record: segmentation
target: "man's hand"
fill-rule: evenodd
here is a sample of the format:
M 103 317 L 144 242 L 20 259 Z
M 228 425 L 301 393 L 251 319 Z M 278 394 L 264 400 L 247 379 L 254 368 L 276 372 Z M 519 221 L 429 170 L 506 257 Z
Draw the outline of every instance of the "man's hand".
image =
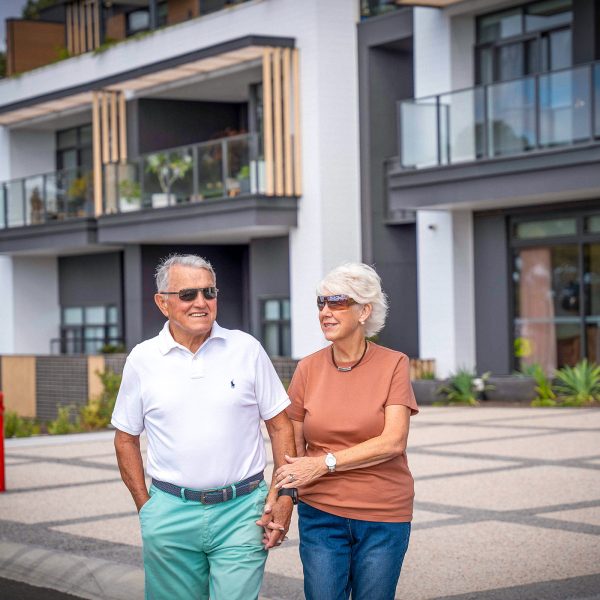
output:
M 273 502 L 268 499 L 265 504 L 262 516 L 255 524 L 264 528 L 263 542 L 265 551 L 280 545 L 284 540 L 289 529 L 293 507 L 292 499 L 288 496 L 282 496 Z

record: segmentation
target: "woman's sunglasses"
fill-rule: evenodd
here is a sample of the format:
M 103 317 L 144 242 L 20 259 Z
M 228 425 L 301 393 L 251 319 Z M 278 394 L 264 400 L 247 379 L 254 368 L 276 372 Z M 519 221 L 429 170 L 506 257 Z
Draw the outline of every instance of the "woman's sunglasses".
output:
M 211 300 L 217 298 L 218 289 L 215 287 L 208 287 L 206 288 L 188 288 L 180 290 L 177 292 L 160 292 L 160 294 L 171 295 L 178 295 L 180 300 L 187 302 L 194 301 L 197 297 L 199 292 L 201 292 L 205 300 Z
M 344 294 L 340 294 L 336 295 L 325 296 L 321 295 L 317 296 L 317 304 L 319 311 L 323 310 L 326 304 L 332 311 L 347 309 L 352 305 L 357 303 L 355 300 Z

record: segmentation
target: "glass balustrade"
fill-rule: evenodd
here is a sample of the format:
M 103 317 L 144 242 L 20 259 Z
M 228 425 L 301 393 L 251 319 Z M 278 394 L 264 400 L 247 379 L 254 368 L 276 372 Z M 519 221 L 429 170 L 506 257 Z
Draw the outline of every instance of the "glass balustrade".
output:
M 265 193 L 264 162 L 258 152 L 258 135 L 248 134 L 220 139 L 185 147 L 165 150 L 141 156 L 137 161 L 124 165 L 105 165 L 104 170 L 104 213 L 124 212 L 143 209 L 162 208 L 196 202 L 228 199 L 249 194 Z
M 76 168 L 17 179 L 0 184 L 0 208 L 3 212 L 0 216 L 0 228 L 18 227 L 42 224 L 51 221 L 83 217 L 93 215 L 93 194 L 92 175 L 90 169 Z
M 398 102 L 399 146 L 402 168 L 409 169 L 451 165 L 480 159 L 504 157 L 584 143 L 594 143 L 600 136 L 600 62 L 578 67 L 417 99 Z

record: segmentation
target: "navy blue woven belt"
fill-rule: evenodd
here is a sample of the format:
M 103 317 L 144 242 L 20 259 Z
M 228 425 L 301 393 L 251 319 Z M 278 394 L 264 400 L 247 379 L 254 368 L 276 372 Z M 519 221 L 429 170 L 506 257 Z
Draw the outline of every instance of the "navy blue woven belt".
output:
M 246 495 L 257 489 L 260 483 L 264 478 L 264 471 L 236 483 L 222 488 L 205 490 L 197 490 L 185 488 L 166 482 L 152 479 L 152 483 L 156 488 L 160 490 L 187 500 L 199 502 L 203 504 L 215 504 L 227 501 L 237 497 Z

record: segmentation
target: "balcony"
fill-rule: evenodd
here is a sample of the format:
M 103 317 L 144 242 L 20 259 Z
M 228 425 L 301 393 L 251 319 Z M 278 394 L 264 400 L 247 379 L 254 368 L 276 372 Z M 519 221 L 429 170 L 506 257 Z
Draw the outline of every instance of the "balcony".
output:
M 0 183 L 0 229 L 14 228 L 93 216 L 93 185 L 91 169 L 79 167 L 22 178 Z
M 104 166 L 104 214 L 120 213 L 177 206 L 193 203 L 220 201 L 245 196 L 266 194 L 264 160 L 259 154 L 259 139 L 257 134 L 244 134 L 177 148 L 172 148 L 140 156 L 136 161 L 125 164 L 110 164 Z
M 481 160 L 520 155 L 582 144 L 594 143 L 600 136 L 600 62 L 579 67 L 412 100 L 398 102 L 398 120 L 400 127 L 400 168 L 407 169 L 446 166 Z
M 566 201 L 598 197 L 600 190 L 600 62 L 563 70 L 397 103 L 399 156 L 389 159 L 385 166 L 387 178 L 387 223 L 396 224 L 414 220 L 414 210 L 424 208 L 466 208 L 480 210 L 553 201 Z

